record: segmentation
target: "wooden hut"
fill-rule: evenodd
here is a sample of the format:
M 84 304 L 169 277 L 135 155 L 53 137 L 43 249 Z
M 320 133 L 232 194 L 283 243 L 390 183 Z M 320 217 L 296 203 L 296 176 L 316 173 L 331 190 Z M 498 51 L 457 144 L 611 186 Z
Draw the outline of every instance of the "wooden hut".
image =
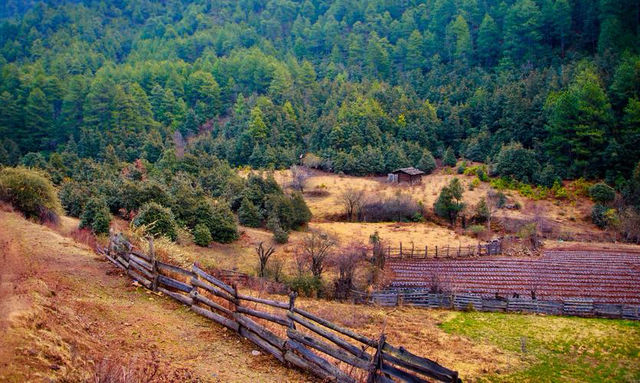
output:
M 405 182 L 411 184 L 420 183 L 422 178 L 425 173 L 422 171 L 413 167 L 406 168 L 401 168 L 394 171 L 388 174 L 388 180 L 391 182 L 400 183 Z

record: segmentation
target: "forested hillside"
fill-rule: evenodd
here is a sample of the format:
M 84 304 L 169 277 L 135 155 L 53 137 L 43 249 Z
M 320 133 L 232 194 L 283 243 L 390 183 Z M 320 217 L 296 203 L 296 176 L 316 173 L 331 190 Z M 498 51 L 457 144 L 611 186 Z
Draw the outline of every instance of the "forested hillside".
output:
M 526 182 L 552 184 L 556 178 L 604 178 L 621 189 L 640 158 L 640 78 L 639 34 L 640 4 L 635 0 L 433 0 L 419 1 L 371 0 L 267 0 L 209 1 L 205 0 L 31 1 L 8 0 L 0 4 L 0 139 L 0 162 L 13 165 L 34 151 L 21 161 L 29 166 L 47 160 L 53 151 L 101 161 L 112 159 L 129 162 L 140 158 L 152 163 L 181 152 L 184 141 L 197 134 L 195 148 L 233 164 L 260 168 L 289 166 L 307 151 L 318 155 L 324 168 L 355 174 L 381 173 L 400 166 L 417 165 L 429 152 L 440 158 L 450 146 L 458 157 L 490 162 L 500 157 L 519 160 L 524 171 L 508 169 L 502 172 Z

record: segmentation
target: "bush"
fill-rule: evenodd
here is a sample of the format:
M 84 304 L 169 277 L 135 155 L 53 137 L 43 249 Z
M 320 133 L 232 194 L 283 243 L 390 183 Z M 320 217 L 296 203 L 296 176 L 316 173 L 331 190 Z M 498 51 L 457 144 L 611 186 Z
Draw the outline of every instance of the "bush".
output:
M 601 229 L 605 229 L 609 226 L 611 219 L 615 214 L 615 210 L 607 208 L 607 207 L 600 204 L 595 204 L 592 209 L 591 217 L 593 223 Z
M 257 208 L 248 198 L 244 197 L 237 212 L 239 221 L 242 225 L 250 227 L 258 227 L 261 225 L 262 219 L 260 212 Z
M 470 233 L 475 237 L 479 237 L 485 233 L 486 231 L 486 227 L 482 225 L 472 225 L 466 230 Z
M 309 274 L 302 274 L 295 277 L 288 283 L 290 289 L 294 291 L 300 295 L 310 297 L 315 297 L 322 294 L 323 288 L 322 280 Z
M 291 201 L 294 213 L 293 226 L 292 228 L 296 228 L 304 225 L 310 221 L 312 217 L 312 214 L 305 201 L 302 194 L 298 192 L 294 192 L 291 197 Z
M 487 204 L 485 199 L 481 198 L 477 205 L 475 207 L 474 212 L 473 219 L 475 222 L 482 223 L 487 222 L 490 217 L 490 212 Z
M 611 202 L 615 199 L 616 194 L 614 189 L 602 182 L 594 185 L 590 187 L 588 191 L 590 196 L 593 201 L 599 204 L 604 205 Z
M 502 147 L 495 160 L 496 164 L 496 170 L 499 175 L 505 177 L 511 177 L 519 181 L 527 183 L 534 182 L 537 178 L 540 169 L 540 165 L 536 159 L 534 151 L 523 148 L 521 144 L 517 143 L 513 143 Z
M 84 228 L 90 229 L 95 234 L 108 234 L 111 220 L 111 215 L 105 200 L 101 198 L 90 198 L 86 204 L 82 213 L 79 228 L 83 229 Z
M 404 222 L 418 220 L 422 219 L 422 210 L 419 204 L 412 199 L 409 195 L 399 194 L 394 196 L 382 199 L 372 200 L 365 202 L 362 206 L 360 212 L 363 221 L 368 222 Z
M 194 215 L 195 221 L 199 224 L 204 224 L 209 230 L 213 240 L 214 241 L 222 243 L 228 243 L 232 242 L 238 238 L 238 233 L 235 218 L 229 207 L 226 203 L 218 203 L 214 204 L 208 201 L 203 201 L 197 207 Z
M 452 148 L 448 147 L 445 152 L 443 159 L 443 165 L 452 167 L 456 165 L 457 161 L 455 154 Z
M 89 198 L 91 193 L 88 187 L 77 182 L 71 182 L 65 182 L 60 189 L 58 193 L 58 196 L 64 209 L 69 216 L 76 217 L 80 217 Z
M 194 234 L 194 243 L 199 246 L 203 247 L 207 247 L 212 241 L 212 236 L 209 229 L 206 225 L 202 224 L 195 225 Z
M 283 244 L 288 242 L 288 232 L 281 228 L 282 227 L 276 226 L 273 232 L 273 237 L 276 242 L 280 244 Z
M 5 168 L 0 171 L 0 200 L 4 201 L 10 204 L 28 218 L 38 218 L 41 222 L 50 221 L 57 221 L 58 215 L 61 211 L 61 205 L 53 185 L 50 180 L 36 170 L 32 170 L 25 168 L 19 167 L 17 168 Z
M 155 237 L 165 236 L 172 240 L 177 238 L 176 224 L 173 214 L 170 209 L 164 207 L 153 201 L 142 206 L 139 212 L 133 221 L 134 226 L 145 226 L 146 233 L 154 236 Z

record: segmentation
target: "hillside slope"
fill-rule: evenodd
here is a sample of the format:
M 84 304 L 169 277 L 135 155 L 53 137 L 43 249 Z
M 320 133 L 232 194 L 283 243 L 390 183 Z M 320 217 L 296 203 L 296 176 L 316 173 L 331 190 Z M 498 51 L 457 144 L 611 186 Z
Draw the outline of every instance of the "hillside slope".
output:
M 287 369 L 266 355 L 253 356 L 251 344 L 194 314 L 170 300 L 150 294 L 130 284 L 128 279 L 116 277 L 117 270 L 105 263 L 88 248 L 60 235 L 51 229 L 30 222 L 13 213 L 0 211 L 0 329 L 0 382 L 41 381 L 93 381 L 97 378 L 118 377 L 119 381 L 277 382 L 297 382 L 310 380 L 303 375 Z

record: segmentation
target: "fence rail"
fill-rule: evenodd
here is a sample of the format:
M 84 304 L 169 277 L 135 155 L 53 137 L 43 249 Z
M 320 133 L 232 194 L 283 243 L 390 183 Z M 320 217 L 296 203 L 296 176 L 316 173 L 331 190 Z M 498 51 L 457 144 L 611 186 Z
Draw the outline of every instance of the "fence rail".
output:
M 405 304 L 421 307 L 463 310 L 473 309 L 478 311 L 497 312 L 511 312 L 534 313 L 552 315 L 566 315 L 586 317 L 599 317 L 619 319 L 640 320 L 640 305 L 599 303 L 589 298 L 567 298 L 560 300 L 546 300 L 515 298 L 491 298 L 475 294 L 432 293 L 424 289 L 414 289 L 410 290 L 393 290 L 370 293 L 366 293 L 358 291 L 351 291 L 356 303 L 365 304 L 376 304 L 382 306 L 395 306 Z
M 188 270 L 156 260 L 153 250 L 153 241 L 149 241 L 149 254 L 132 250 L 132 246 L 121 236 L 111 236 L 108 248 L 99 249 L 99 252 L 143 286 L 151 290 L 158 291 L 188 306 L 193 311 L 241 335 L 288 366 L 295 366 L 326 381 L 351 383 L 360 382 L 374 383 L 379 382 L 426 382 L 434 380 L 445 382 L 461 382 L 456 371 L 448 369 L 429 359 L 412 354 L 401 347 L 397 348 L 387 343 L 383 334 L 377 339 L 372 339 L 356 333 L 295 306 L 296 294 L 290 294 L 288 302 L 284 302 L 241 294 L 235 284 L 230 285 L 195 264 Z
M 502 241 L 498 240 L 485 243 L 478 243 L 478 245 L 456 246 L 452 246 L 448 245 L 444 246 L 434 246 L 416 247 L 412 242 L 409 246 L 403 245 L 401 241 L 398 247 L 393 247 L 389 246 L 384 249 L 384 255 L 388 258 L 403 258 L 456 257 L 466 257 L 481 256 L 498 255 L 502 254 Z

